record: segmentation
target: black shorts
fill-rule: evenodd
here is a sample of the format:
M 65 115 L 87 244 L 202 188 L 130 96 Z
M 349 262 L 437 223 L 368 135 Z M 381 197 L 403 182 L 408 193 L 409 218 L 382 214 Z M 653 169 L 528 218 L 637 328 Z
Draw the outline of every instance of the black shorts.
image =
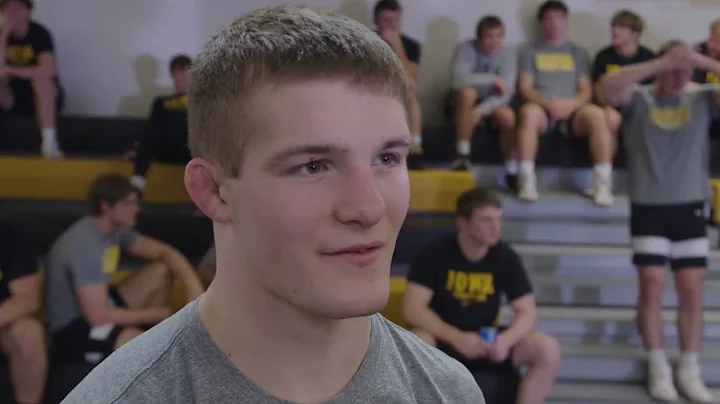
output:
M 28 80 L 12 79 L 9 82 L 9 86 L 14 98 L 13 108 L 9 112 L 15 114 L 35 117 L 37 112 L 35 96 L 32 86 Z M 57 112 L 61 111 L 64 104 L 64 93 L 61 87 L 56 84 L 58 91 L 56 104 Z
M 52 347 L 55 357 L 65 361 L 76 362 L 84 361 L 92 364 L 96 364 L 102 361 L 114 351 L 116 342 L 124 327 L 113 324 L 93 327 L 83 318 L 78 318 L 60 330 L 51 335 Z M 116 307 L 127 307 L 116 287 L 110 287 L 109 292 L 109 298 Z
M 577 111 L 582 107 L 578 107 L 566 120 L 556 120 L 547 115 L 548 124 L 546 134 L 556 132 L 562 135 L 567 137 L 574 136 L 574 133 L 572 129 L 572 124 L 577 113 Z
M 631 204 L 630 225 L 633 253 L 633 264 L 637 266 L 666 266 L 669 260 L 671 269 L 706 267 L 709 253 L 709 242 L 706 230 L 705 202 L 690 203 L 673 205 L 651 205 Z
M 516 372 L 517 370 L 513 362 L 513 349 L 512 347 L 505 361 L 497 363 L 487 358 L 483 358 L 472 360 L 466 358 L 447 343 L 439 342 L 437 348 L 451 357 L 457 360 L 472 372 Z M 498 329 L 498 334 L 508 328 L 501 325 Z

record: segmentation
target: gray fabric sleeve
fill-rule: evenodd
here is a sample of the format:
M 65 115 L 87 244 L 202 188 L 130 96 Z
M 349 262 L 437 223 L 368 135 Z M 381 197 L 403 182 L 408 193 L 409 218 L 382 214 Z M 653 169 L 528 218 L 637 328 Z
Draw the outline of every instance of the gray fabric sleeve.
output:
M 452 70 L 453 68 L 452 86 L 454 90 L 482 85 L 492 84 L 495 76 L 492 74 L 481 74 L 473 73 L 475 67 L 477 52 L 472 41 L 464 41 L 456 46 L 453 59 Z

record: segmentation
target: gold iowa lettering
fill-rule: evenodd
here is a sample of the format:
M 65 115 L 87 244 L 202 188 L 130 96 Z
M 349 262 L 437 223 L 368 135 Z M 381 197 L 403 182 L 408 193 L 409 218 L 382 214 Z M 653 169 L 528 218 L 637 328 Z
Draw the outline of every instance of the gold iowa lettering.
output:
M 619 70 L 620 69 L 620 65 L 614 64 L 608 64 L 606 67 L 606 73 L 611 73 Z
M 181 96 L 173 97 L 165 100 L 163 103 L 163 108 L 166 110 L 187 110 L 187 96 L 183 95 Z
M 538 71 L 545 72 L 573 72 L 575 69 L 575 65 L 572 55 L 565 53 L 539 53 L 535 55 L 535 66 Z
M 8 46 L 6 52 L 6 58 L 9 65 L 18 66 L 30 65 L 35 57 L 35 53 L 33 48 L 29 45 L 18 46 L 17 44 L 13 46 Z
M 688 123 L 690 119 L 691 113 L 689 104 L 683 104 L 676 107 L 669 108 L 653 107 L 649 107 L 649 114 L 652 123 L 658 127 L 665 130 L 674 130 Z
M 446 281 L 446 289 L 450 292 L 454 299 L 458 300 L 463 306 L 468 306 L 474 303 L 481 303 L 487 301 L 487 298 L 495 294 L 493 278 L 493 275 L 489 273 L 478 273 L 459 271 L 450 269 L 448 273 Z
M 108 275 L 112 275 L 117 271 L 119 264 L 121 252 L 119 246 L 115 245 L 107 247 L 104 251 L 103 256 L 103 273 Z
M 707 72 L 706 75 L 705 82 L 708 83 L 716 84 L 720 83 L 720 77 L 714 73 L 712 72 Z

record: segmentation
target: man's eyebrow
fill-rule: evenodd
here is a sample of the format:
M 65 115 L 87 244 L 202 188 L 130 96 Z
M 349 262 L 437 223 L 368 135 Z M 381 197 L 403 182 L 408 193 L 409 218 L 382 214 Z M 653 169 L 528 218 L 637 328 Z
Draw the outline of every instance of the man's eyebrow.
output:
M 286 160 L 294 157 L 312 155 L 326 156 L 329 155 L 343 155 L 351 152 L 346 148 L 342 148 L 337 146 L 326 144 L 302 144 L 289 147 L 275 154 L 267 160 L 266 166 L 271 167 L 275 167 L 281 165 Z M 411 143 L 409 136 L 403 136 L 388 141 L 383 144 L 380 150 L 384 150 L 394 148 L 406 148 L 410 147 Z

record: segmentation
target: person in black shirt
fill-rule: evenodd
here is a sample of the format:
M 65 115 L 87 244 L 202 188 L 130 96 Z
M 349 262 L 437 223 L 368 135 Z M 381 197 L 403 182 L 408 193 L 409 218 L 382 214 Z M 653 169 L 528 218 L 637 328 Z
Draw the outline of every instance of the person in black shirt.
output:
M 6 356 L 9 361 L 10 378 L 14 389 L 15 401 L 19 404 L 40 404 L 45 386 L 47 367 L 47 358 L 43 326 L 34 316 L 41 306 L 41 290 L 39 277 L 37 273 L 38 263 L 30 240 L 16 229 L 4 224 L 0 224 L 0 353 Z
M 707 40 L 696 45 L 695 49 L 703 55 L 716 60 L 720 60 L 720 19 L 712 22 L 710 26 L 710 32 Z M 693 81 L 698 84 L 720 84 L 720 77 L 714 73 L 700 69 L 696 69 L 693 73 Z
M 36 117 L 42 133 L 42 141 L 41 150 L 44 156 L 57 158 L 62 156 L 56 133 L 56 121 L 63 102 L 62 90 L 58 81 L 55 64 L 55 51 L 52 37 L 49 31 L 38 23 L 31 20 L 32 0 L 0 0 L 0 9 L 4 18 L 4 25 L 0 30 L 0 109 L 14 113 Z
M 645 25 L 643 19 L 637 14 L 628 10 L 621 10 L 614 15 L 611 22 L 612 41 L 611 45 L 599 51 L 596 55 L 592 70 L 592 80 L 596 87 L 595 96 L 597 102 L 604 107 L 608 124 L 612 132 L 617 134 L 620 128 L 622 118 L 619 112 L 614 108 L 606 104 L 602 98 L 602 92 L 597 89 L 600 78 L 604 75 L 617 70 L 622 66 L 646 62 L 655 58 L 655 53 L 638 42 Z M 641 84 L 649 84 L 654 80 L 648 79 Z
M 535 332 L 537 317 L 534 293 L 520 258 L 510 246 L 499 240 L 502 218 L 501 201 L 496 193 L 488 189 L 476 188 L 465 192 L 457 200 L 456 217 L 457 233 L 424 247 L 413 261 L 407 278 L 408 282 L 403 303 L 403 317 L 421 339 L 460 361 L 472 371 L 513 369 L 520 366 L 530 366 L 518 392 L 518 403 L 544 403 L 551 389 L 560 363 L 561 349 L 555 337 Z M 483 327 L 497 327 L 503 295 L 507 300 L 515 315 L 510 327 L 501 327 L 494 342 L 483 340 L 481 335 Z
M 380 0 L 375 5 L 373 14 L 378 33 L 388 44 L 398 56 L 402 62 L 409 82 L 408 107 L 409 128 L 413 139 L 413 146 L 407 159 L 408 169 L 422 169 L 420 158 L 422 153 L 422 121 L 421 108 L 418 96 L 417 71 L 421 56 L 421 46 L 419 42 L 401 33 L 401 26 L 402 8 L 398 0 Z
M 187 123 L 187 91 L 189 72 L 191 60 L 188 56 L 178 55 L 171 59 L 169 70 L 173 80 L 175 92 L 168 96 L 157 96 L 152 103 L 149 120 L 149 130 L 141 134 L 136 144 L 136 153 L 134 160 L 133 176 L 130 181 L 140 190 L 144 190 L 146 183 L 146 175 L 153 160 L 170 163 L 187 164 L 191 158 L 187 143 L 188 128 Z

